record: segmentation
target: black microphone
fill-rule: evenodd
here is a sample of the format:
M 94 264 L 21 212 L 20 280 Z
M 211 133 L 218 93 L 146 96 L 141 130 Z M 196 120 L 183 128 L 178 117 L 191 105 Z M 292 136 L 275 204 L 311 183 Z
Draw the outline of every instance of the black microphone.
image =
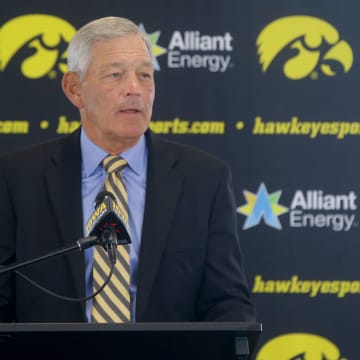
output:
M 111 192 L 105 191 L 101 191 L 97 196 L 95 200 L 95 209 L 93 213 L 90 217 L 85 227 L 87 236 L 96 236 L 106 241 L 110 236 L 112 234 L 116 236 L 116 241 L 117 245 L 122 245 L 131 243 L 128 225 L 126 220 L 121 210 L 117 204 L 114 196 Z

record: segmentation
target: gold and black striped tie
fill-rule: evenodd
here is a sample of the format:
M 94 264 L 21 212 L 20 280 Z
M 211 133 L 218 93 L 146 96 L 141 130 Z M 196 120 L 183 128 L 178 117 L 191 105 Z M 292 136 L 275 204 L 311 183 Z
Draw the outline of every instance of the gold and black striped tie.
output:
M 130 262 L 129 245 L 117 245 L 117 259 L 114 272 L 108 285 L 94 298 L 92 310 L 92 322 L 103 323 L 113 322 L 118 323 L 130 322 L 130 296 L 129 292 L 130 278 Z M 126 160 L 118 156 L 109 155 L 103 161 L 103 165 L 108 174 L 105 181 L 105 190 L 114 194 L 117 203 L 128 223 L 128 199 L 125 185 L 121 171 L 127 164 Z M 94 251 L 93 280 L 93 292 L 97 291 L 105 281 L 110 271 L 110 262 L 106 252 L 101 246 L 95 246 Z

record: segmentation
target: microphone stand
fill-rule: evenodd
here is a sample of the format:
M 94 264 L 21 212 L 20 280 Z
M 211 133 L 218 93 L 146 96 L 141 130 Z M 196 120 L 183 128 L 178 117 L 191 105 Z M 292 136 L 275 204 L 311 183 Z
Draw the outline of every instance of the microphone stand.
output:
M 91 236 L 89 237 L 81 238 L 76 241 L 76 243 L 70 246 L 67 246 L 38 257 L 19 263 L 8 266 L 0 266 L 0 275 L 4 274 L 22 267 L 39 262 L 58 255 L 65 254 L 72 252 L 76 250 L 82 251 L 86 249 L 99 243 L 99 236 Z

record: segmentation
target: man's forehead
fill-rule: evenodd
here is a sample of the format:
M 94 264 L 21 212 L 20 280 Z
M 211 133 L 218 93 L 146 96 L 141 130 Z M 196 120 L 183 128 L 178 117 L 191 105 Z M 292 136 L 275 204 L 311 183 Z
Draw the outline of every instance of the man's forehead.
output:
M 148 50 L 146 43 L 143 37 L 139 34 L 127 34 L 127 35 L 111 38 L 99 39 L 94 42 L 92 47 L 94 48 L 101 47 L 111 47 L 116 46 L 120 48 L 123 47 L 124 51 L 126 51 L 132 48 L 132 47 L 142 49 Z
M 139 36 L 135 37 L 134 34 L 132 37 L 128 36 L 111 39 L 107 39 L 103 41 L 97 41 L 93 46 L 91 51 L 93 56 L 97 56 L 101 55 L 105 57 L 109 56 L 117 56 L 121 57 L 132 56 L 146 59 L 150 62 L 152 62 L 152 57 L 150 51 L 147 47 L 145 41 Z

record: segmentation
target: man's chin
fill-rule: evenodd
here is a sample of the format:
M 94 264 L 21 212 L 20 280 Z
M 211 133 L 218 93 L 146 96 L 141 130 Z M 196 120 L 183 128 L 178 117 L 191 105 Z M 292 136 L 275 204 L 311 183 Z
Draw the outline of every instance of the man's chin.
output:
M 122 141 L 133 142 L 137 143 L 137 142 L 147 129 L 147 127 L 140 127 L 130 128 L 128 127 L 124 129 L 114 130 L 110 130 L 108 133 L 108 137 L 112 139 L 112 141 L 117 141 L 115 140 Z

